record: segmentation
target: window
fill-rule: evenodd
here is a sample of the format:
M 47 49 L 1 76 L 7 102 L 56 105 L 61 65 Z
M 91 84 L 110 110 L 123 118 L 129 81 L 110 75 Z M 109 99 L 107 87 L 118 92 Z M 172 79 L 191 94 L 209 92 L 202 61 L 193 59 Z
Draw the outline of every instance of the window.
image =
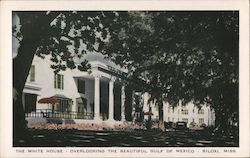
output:
M 170 113 L 170 107 L 168 107 L 168 113 Z
M 29 77 L 30 81 L 30 82 L 34 82 L 35 80 L 35 65 L 32 65 L 29 72 L 29 75 L 30 79 Z
M 188 115 L 188 109 L 182 109 L 182 114 L 184 115 Z
M 174 118 L 172 118 L 172 122 L 174 122 Z
M 81 113 L 82 114 L 87 112 L 87 99 L 80 97 L 82 98 L 76 98 L 77 109 L 77 113 Z
M 57 107 L 57 111 L 62 112 L 70 112 L 71 110 L 71 106 L 70 108 L 71 102 L 70 104 L 71 100 L 62 99 L 58 99 L 59 101 L 59 106 L 55 106 Z
M 85 94 L 85 81 L 80 79 L 78 79 L 77 82 L 78 82 L 77 86 L 79 94 L 80 93 Z
M 59 89 L 64 89 L 64 76 L 59 74 L 55 74 L 54 77 L 54 88 Z
M 204 114 L 204 109 L 200 109 L 199 111 L 198 109 L 198 114 Z
M 203 124 L 204 122 L 204 118 L 199 118 L 199 124 Z
M 188 118 L 182 118 L 182 121 L 186 122 L 187 124 L 188 122 Z
M 170 117 L 168 117 L 168 122 L 170 122 Z

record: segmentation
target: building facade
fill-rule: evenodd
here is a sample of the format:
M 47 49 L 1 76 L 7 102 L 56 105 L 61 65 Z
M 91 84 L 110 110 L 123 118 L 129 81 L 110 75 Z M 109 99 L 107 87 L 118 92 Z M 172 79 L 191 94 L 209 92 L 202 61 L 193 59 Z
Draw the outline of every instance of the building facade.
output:
M 170 104 L 166 103 L 164 105 L 164 120 L 167 122 L 176 122 L 181 121 L 186 122 L 188 127 L 191 128 L 197 128 L 203 126 L 214 126 L 215 124 L 215 114 L 213 109 L 212 109 L 208 106 L 204 105 L 199 108 L 194 105 L 193 103 L 188 103 L 187 105 L 183 105 L 180 101 L 176 108 L 173 108 Z
M 26 115 L 26 117 L 38 116 L 53 117 L 62 117 L 74 119 L 83 120 L 94 122 L 103 122 L 103 121 L 111 123 L 128 121 L 133 122 L 141 122 L 149 118 L 146 113 L 152 113 L 151 118 L 157 120 L 158 118 L 158 109 L 153 102 L 148 102 L 149 97 L 150 97 L 148 93 L 142 93 L 130 86 L 125 77 L 127 71 L 106 60 L 99 54 L 95 54 L 94 59 L 91 55 L 87 56 L 90 64 L 91 64 L 91 73 L 87 72 L 83 72 L 76 69 L 72 70 L 68 69 L 55 75 L 50 67 L 51 63 L 48 56 L 44 60 L 35 56 L 26 83 L 23 93 L 23 103 Z M 171 121 L 175 122 L 180 121 L 184 121 L 188 123 L 188 127 L 191 122 L 199 124 L 214 125 L 214 115 L 211 109 L 208 107 L 203 106 L 199 113 L 196 107 L 191 103 L 184 107 L 180 106 L 174 109 L 171 109 L 171 105 L 165 102 L 163 111 L 164 121 Z M 43 103 L 38 101 L 44 98 L 54 98 L 58 100 L 57 104 Z

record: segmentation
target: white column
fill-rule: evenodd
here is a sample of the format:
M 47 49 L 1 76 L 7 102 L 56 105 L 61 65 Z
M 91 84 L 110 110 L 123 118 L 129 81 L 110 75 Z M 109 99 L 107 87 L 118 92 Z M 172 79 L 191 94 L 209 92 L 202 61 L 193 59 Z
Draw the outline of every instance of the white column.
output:
M 94 120 L 98 120 L 99 122 L 100 118 L 100 75 L 94 75 L 95 80 L 95 84 L 94 88 L 95 86 L 94 94 L 95 92 L 94 97 L 94 101 L 95 99 L 94 106 Z
M 125 85 L 122 85 L 121 90 L 121 121 L 125 121 Z
M 131 90 L 130 91 L 129 95 L 132 95 L 131 100 L 132 105 L 134 105 L 134 90 L 129 89 Z M 134 122 L 136 117 L 135 114 L 135 109 L 136 108 L 132 107 L 133 111 L 132 109 L 132 115 L 131 113 L 132 117 L 132 121 Z
M 78 106 L 77 108 L 77 102 L 76 101 L 72 101 L 72 110 L 73 112 L 77 112 L 78 108 L 77 110 Z
M 110 80 L 109 85 L 109 116 L 108 120 L 110 121 L 114 121 L 114 92 L 113 94 L 114 88 L 114 83 L 115 79 L 113 76 Z

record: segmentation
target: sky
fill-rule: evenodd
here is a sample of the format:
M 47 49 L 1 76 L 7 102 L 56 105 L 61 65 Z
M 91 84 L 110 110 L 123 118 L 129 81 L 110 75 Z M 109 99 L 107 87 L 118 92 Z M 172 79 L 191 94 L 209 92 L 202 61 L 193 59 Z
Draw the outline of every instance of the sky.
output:
M 14 37 L 12 35 L 12 54 L 14 59 L 17 54 L 18 49 L 19 45 L 19 41 Z M 19 26 L 20 22 L 19 19 L 15 12 L 13 12 L 12 17 L 13 15 L 12 20 L 12 26 L 16 25 L 20 30 L 20 24 Z

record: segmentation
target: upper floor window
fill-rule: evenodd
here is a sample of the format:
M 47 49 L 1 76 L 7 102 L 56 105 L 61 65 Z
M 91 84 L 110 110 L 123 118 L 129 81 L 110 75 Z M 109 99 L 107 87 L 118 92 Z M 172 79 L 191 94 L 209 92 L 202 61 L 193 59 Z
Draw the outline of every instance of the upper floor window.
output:
M 187 124 L 188 122 L 188 118 L 182 118 L 182 121 L 186 122 Z
M 204 109 L 200 109 L 199 111 L 198 109 L 198 114 L 204 114 Z
M 170 113 L 170 109 L 171 110 L 169 106 L 168 108 L 168 113 Z
M 199 124 L 203 124 L 204 122 L 204 118 L 199 118 Z
M 85 94 L 85 81 L 84 80 L 78 79 L 77 83 L 78 81 L 77 85 L 77 88 L 79 93 Z
M 184 115 L 188 115 L 188 109 L 182 109 L 182 114 Z
M 54 88 L 59 89 L 64 89 L 64 76 L 60 74 L 55 74 L 54 77 Z
M 29 76 L 29 80 L 30 82 L 34 82 L 35 80 L 35 65 L 33 65 L 30 67 Z

